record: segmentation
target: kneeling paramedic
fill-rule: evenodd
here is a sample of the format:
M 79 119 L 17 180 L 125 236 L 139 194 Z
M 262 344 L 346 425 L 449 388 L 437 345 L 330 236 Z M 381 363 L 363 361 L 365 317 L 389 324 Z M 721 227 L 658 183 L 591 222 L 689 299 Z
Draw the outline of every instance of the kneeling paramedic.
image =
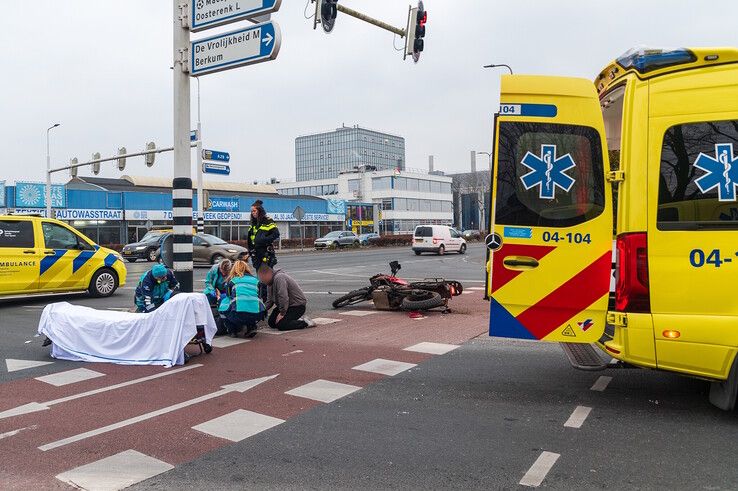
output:
M 179 286 L 178 282 L 172 271 L 162 264 L 155 264 L 149 272 L 141 276 L 137 287 L 135 291 L 135 304 L 138 312 L 152 312 L 161 306 L 165 301 L 169 299 L 174 292 Z
M 206 295 L 211 306 L 215 307 L 219 305 L 220 301 L 226 294 L 226 289 L 227 279 L 230 273 L 232 266 L 232 262 L 228 259 L 223 259 L 219 264 L 213 265 L 206 275 L 205 281 L 205 285 L 203 293 Z
M 265 317 L 265 307 L 258 294 L 258 282 L 247 262 L 238 259 L 233 265 L 226 285 L 227 296 L 221 303 L 220 310 L 227 301 L 227 306 L 223 315 L 225 325 L 229 334 L 233 337 L 237 337 L 242 327 L 246 327 L 245 337 L 249 338 L 255 336 L 257 328 L 256 323 Z

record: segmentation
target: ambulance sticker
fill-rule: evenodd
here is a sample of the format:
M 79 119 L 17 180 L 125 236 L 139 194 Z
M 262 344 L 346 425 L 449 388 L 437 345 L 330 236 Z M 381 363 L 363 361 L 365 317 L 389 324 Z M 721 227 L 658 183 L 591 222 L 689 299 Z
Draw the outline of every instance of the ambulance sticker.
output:
M 717 188 L 718 196 L 718 201 L 736 201 L 736 186 L 738 186 L 738 157 L 734 157 L 732 143 L 719 143 L 715 145 L 715 157 L 700 152 L 693 165 L 707 173 L 695 180 L 695 183 L 703 194 Z
M 559 188 L 565 192 L 569 192 L 576 181 L 565 172 L 577 166 L 569 153 L 557 158 L 557 145 L 542 144 L 540 157 L 535 155 L 528 151 L 520 162 L 532 171 L 520 177 L 526 191 L 539 185 L 539 198 L 551 200 L 555 198 L 555 187 Z
M 594 325 L 594 323 L 592 319 L 587 319 L 581 322 L 577 322 L 578 325 L 583 332 L 585 332 L 589 329 Z
M 562 330 L 561 334 L 564 336 L 572 337 L 576 337 L 576 334 L 571 325 L 567 325 L 567 327 Z

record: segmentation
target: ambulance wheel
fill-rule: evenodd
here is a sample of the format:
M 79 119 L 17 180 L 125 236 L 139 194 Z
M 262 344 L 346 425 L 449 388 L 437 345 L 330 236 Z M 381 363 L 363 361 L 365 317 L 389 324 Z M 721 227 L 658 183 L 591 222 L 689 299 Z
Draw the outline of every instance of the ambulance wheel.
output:
M 108 297 L 114 293 L 118 285 L 117 274 L 112 270 L 107 268 L 103 268 L 93 273 L 88 290 L 91 296 L 100 298 L 101 297 Z

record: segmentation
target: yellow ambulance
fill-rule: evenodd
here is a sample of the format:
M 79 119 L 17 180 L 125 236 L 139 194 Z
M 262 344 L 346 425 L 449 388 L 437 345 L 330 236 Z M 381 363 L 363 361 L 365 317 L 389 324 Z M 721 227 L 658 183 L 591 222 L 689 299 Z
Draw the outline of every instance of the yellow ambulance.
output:
M 502 77 L 500 110 L 495 122 L 492 232 L 487 240 L 491 253 L 488 293 L 491 300 L 490 335 L 559 342 L 576 368 L 604 369 L 612 357 L 634 366 L 665 370 L 712 381 L 709 400 L 722 409 L 734 409 L 738 390 L 738 179 L 738 50 L 734 48 L 656 49 L 639 48 L 628 51 L 609 65 L 593 80 L 547 76 L 508 75 Z
M 61 221 L 33 216 L 0 216 L 0 298 L 15 295 L 25 295 L 33 293 L 47 293 L 87 291 L 94 297 L 106 297 L 112 295 L 117 288 L 125 284 L 126 270 L 122 257 L 115 251 L 99 246 L 73 228 Z

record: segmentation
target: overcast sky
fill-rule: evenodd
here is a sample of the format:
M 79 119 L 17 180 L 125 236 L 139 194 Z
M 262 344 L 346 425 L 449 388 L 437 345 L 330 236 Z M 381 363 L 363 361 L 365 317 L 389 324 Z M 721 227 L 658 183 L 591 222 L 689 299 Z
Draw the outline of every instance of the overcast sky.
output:
M 500 70 L 482 70 L 483 63 L 509 63 L 517 73 L 553 74 L 593 78 L 608 62 L 632 46 L 738 46 L 737 1 L 621 0 L 615 3 L 587 0 L 425 0 L 429 14 L 425 51 L 417 65 L 393 49 L 393 35 L 340 13 L 333 34 L 312 30 L 312 21 L 304 18 L 306 0 L 283 0 L 281 10 L 272 16 L 282 29 L 282 49 L 275 61 L 201 77 L 203 135 L 206 148 L 231 152 L 232 181 L 294 177 L 294 138 L 299 135 L 356 124 L 406 137 L 407 167 L 426 168 L 428 154 L 435 155 L 436 168 L 451 172 L 468 169 L 470 149 L 490 151 L 492 115 L 498 105 Z M 71 157 L 86 159 L 95 151 L 111 156 L 122 145 L 130 151 L 142 149 L 148 140 L 167 147 L 172 144 L 172 0 L 48 0 L 18 1 L 3 0 L 0 37 L 3 48 L 0 99 L 1 180 L 44 180 L 46 128 L 57 121 L 63 126 L 52 131 L 51 150 L 54 165 L 68 162 Z M 408 3 L 397 0 L 339 0 L 344 4 L 404 28 Z M 171 154 L 157 157 L 155 168 L 146 169 L 142 158 L 130 159 L 125 174 L 172 176 Z M 121 174 L 108 163 L 100 176 L 115 177 Z M 54 182 L 67 181 L 68 174 L 56 174 Z M 193 80 L 192 122 L 196 121 Z M 206 31 L 192 36 L 201 38 L 217 31 Z M 237 23 L 218 30 L 227 31 L 241 26 Z

